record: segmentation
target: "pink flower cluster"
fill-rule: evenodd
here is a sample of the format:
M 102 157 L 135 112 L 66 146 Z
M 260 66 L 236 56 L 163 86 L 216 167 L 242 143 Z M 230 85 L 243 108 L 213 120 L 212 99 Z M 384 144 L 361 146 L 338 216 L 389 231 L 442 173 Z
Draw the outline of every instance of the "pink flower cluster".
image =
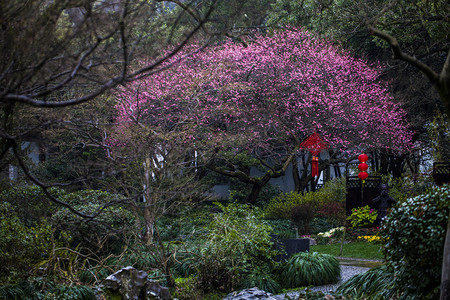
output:
M 277 152 L 281 144 L 286 149 L 295 150 L 301 142 L 316 130 L 334 150 L 357 154 L 361 149 L 388 148 L 397 151 L 404 151 L 411 147 L 411 133 L 408 129 L 404 112 L 399 104 L 395 103 L 389 94 L 387 85 L 379 80 L 380 70 L 362 60 L 354 58 L 330 42 L 313 37 L 310 33 L 299 29 L 294 29 L 287 31 L 279 31 L 267 36 L 259 35 L 248 41 L 247 47 L 229 40 L 203 50 L 189 54 L 199 46 L 191 45 L 184 50 L 185 59 L 171 68 L 117 90 L 115 95 L 120 102 L 117 106 L 117 128 L 111 133 L 114 146 L 120 147 L 130 143 L 130 132 L 137 129 L 143 135 L 183 133 L 175 136 L 184 144 L 195 144 L 197 148 L 226 150 L 234 152 L 245 151 L 262 154 Z

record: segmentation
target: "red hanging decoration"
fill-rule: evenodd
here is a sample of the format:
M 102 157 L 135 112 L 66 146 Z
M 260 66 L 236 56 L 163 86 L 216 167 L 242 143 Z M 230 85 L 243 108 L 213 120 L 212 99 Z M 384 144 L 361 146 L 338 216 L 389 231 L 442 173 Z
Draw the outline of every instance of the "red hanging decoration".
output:
M 319 158 L 315 156 L 312 159 L 312 176 L 314 177 L 318 177 L 319 175 L 319 173 L 318 162 Z
M 362 155 L 361 153 L 358 157 L 358 160 L 363 163 L 367 161 L 368 160 L 368 156 L 367 155 L 363 153 Z
M 364 182 L 368 177 L 368 173 L 366 172 L 360 172 L 358 175 L 358 176 L 363 182 L 364 184 Z
M 358 176 L 362 181 L 363 185 L 365 182 L 365 181 L 368 177 L 368 173 L 366 172 L 368 168 L 368 166 L 366 163 L 367 159 L 368 161 L 368 157 L 367 155 L 363 153 L 358 156 L 358 160 L 361 162 L 358 166 L 358 168 L 361 172 L 358 175 Z
M 314 177 L 318 177 L 319 175 L 318 157 L 317 156 L 321 151 L 328 148 L 328 146 L 326 142 L 322 140 L 322 138 L 315 131 L 311 136 L 306 139 L 300 146 L 303 148 L 307 149 L 312 155 L 313 156 L 312 161 L 312 176 Z
M 368 167 L 369 166 L 365 163 L 361 163 L 358 165 L 358 169 L 361 171 L 367 171 Z

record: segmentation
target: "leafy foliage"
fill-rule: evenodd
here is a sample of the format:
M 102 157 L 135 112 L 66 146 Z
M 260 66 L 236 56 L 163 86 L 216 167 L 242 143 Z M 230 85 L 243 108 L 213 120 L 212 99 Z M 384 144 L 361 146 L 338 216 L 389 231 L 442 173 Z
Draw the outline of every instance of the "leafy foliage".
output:
M 345 204 L 345 183 L 344 178 L 338 178 L 333 180 L 328 181 L 320 190 L 303 194 L 293 192 L 287 193 L 283 193 L 271 199 L 270 201 L 264 210 L 268 218 L 290 219 L 291 213 L 294 207 L 308 204 L 312 209 L 315 216 L 318 217 L 324 218 L 331 224 L 337 226 L 341 226 L 345 217 L 344 202 Z
M 367 205 L 363 207 L 353 208 L 351 215 L 346 219 L 349 220 L 352 227 L 363 227 L 372 225 L 375 221 L 377 217 L 377 211 L 371 208 Z
M 423 194 L 399 203 L 394 207 L 383 223 L 381 235 L 385 242 L 385 255 L 389 266 L 395 275 L 394 282 L 396 288 L 404 288 L 406 297 L 418 297 L 423 299 L 436 297 L 439 291 L 442 259 L 442 251 L 444 243 L 450 206 L 449 186 L 445 185 L 441 187 L 435 187 Z
M 310 232 L 310 225 L 314 217 L 314 213 L 312 207 L 308 204 L 305 204 L 294 207 L 291 211 L 291 213 L 290 218 L 292 222 L 298 229 L 299 234 L 309 234 Z
M 27 226 L 32 226 L 43 218 L 48 218 L 59 208 L 51 202 L 41 188 L 35 185 L 30 185 L 28 186 L 15 186 L 1 192 L 0 195 L 0 201 L 4 201 L 10 203 L 15 215 Z M 51 188 L 49 192 L 54 196 L 57 197 L 64 195 L 64 190 L 56 188 Z
M 271 272 L 267 272 L 263 271 L 258 268 L 254 270 L 243 280 L 240 286 L 240 289 L 245 289 L 254 287 L 258 287 L 261 290 L 274 294 L 280 292 L 281 286 L 276 280 L 275 275 Z
M 17 216 L 12 208 L 11 204 L 4 202 L 0 202 L 0 281 L 5 282 L 14 282 L 27 275 L 35 268 L 35 265 L 44 260 L 50 255 L 52 249 L 53 233 L 52 229 L 49 223 L 44 220 L 33 227 L 25 226 Z
M 200 284 L 206 289 L 216 289 L 228 291 L 239 286 L 240 283 L 251 275 L 256 270 L 262 270 L 268 274 L 275 266 L 275 258 L 278 252 L 274 250 L 270 235 L 271 229 L 249 206 L 245 205 L 230 204 L 226 206 L 219 204 L 218 205 L 222 212 L 214 214 L 213 219 L 208 227 L 209 232 L 201 245 L 199 261 L 197 266 Z
M 393 297 L 398 297 L 397 291 L 394 287 L 393 283 L 394 277 L 394 273 L 385 265 L 380 265 L 382 266 L 375 267 L 366 272 L 354 276 L 345 282 L 338 288 L 336 292 L 346 296 L 347 297 L 351 297 L 357 299 L 371 299 L 375 300 L 390 299 L 397 299 Z
M 281 270 L 280 276 L 280 280 L 286 287 L 291 288 L 313 285 L 324 285 L 338 282 L 340 275 L 340 265 L 337 259 L 333 256 L 316 252 L 309 253 L 307 252 L 301 252 L 294 255 L 287 260 Z
M 66 208 L 61 208 L 52 216 L 52 220 L 60 229 L 72 232 L 73 242 L 76 245 L 81 244 L 81 246 L 89 247 L 93 251 L 99 250 L 106 251 L 116 250 L 121 247 L 117 243 L 121 234 L 130 233 L 135 220 L 134 216 L 128 208 L 122 203 L 123 197 L 103 191 L 93 190 L 82 190 L 75 192 L 66 194 L 60 197 L 61 200 L 69 204 L 75 209 L 86 214 L 94 215 L 98 214 L 94 220 L 87 221 L 74 214 Z
M 68 300 L 76 299 L 83 300 L 93 300 L 97 299 L 94 290 L 86 286 L 81 285 L 71 286 L 56 284 L 51 281 L 47 281 L 40 279 L 32 280 L 23 281 L 17 284 L 0 286 L 0 299 L 40 299 L 51 300 L 55 299 Z

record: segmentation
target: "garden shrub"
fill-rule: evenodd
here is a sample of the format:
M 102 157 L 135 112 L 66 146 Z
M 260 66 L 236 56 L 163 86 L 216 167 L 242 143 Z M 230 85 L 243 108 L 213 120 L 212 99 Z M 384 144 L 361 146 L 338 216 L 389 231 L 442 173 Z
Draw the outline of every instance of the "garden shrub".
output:
M 270 236 L 271 228 L 259 217 L 260 213 L 256 213 L 247 205 L 230 204 L 226 206 L 217 203 L 222 212 L 214 214 L 213 218 L 208 227 L 208 233 L 202 242 L 196 241 L 199 248 L 199 256 L 196 268 L 198 270 L 199 282 L 205 290 L 215 290 L 230 291 L 236 288 L 252 274 L 253 270 L 264 270 L 264 272 L 270 272 L 275 268 L 276 264 L 275 259 L 278 253 L 275 249 Z
M 280 276 L 280 280 L 286 288 L 295 288 L 305 286 L 316 285 L 314 286 L 336 283 L 340 277 L 340 265 L 337 259 L 331 255 L 315 252 L 311 253 L 307 252 L 301 252 L 292 256 L 286 261 L 281 269 Z
M 52 202 L 40 187 L 35 185 L 29 186 L 15 186 L 0 193 L 0 201 L 11 203 L 15 214 L 25 226 L 32 226 L 36 223 L 39 223 L 42 218 L 49 218 L 58 208 L 58 206 Z M 52 188 L 48 190 L 52 196 L 59 197 L 65 194 L 64 190 L 57 188 Z
M 419 299 L 432 299 L 438 297 L 440 284 L 443 249 L 450 207 L 449 184 L 442 187 L 435 187 L 421 195 L 396 204 L 384 220 L 381 232 L 382 238 L 385 242 L 384 253 L 389 266 L 395 274 L 393 281 L 396 287 L 405 291 L 402 298 L 409 299 L 415 297 Z
M 327 218 L 319 217 L 315 217 L 311 224 L 311 234 L 315 235 L 321 232 L 325 232 L 337 226 L 329 222 Z
M 302 205 L 296 206 L 292 208 L 290 218 L 292 222 L 297 228 L 298 232 L 300 235 L 309 234 L 310 232 L 310 225 L 314 217 L 314 213 L 312 208 L 310 204 L 304 204 Z
M 121 245 L 120 240 L 121 235 L 130 234 L 135 220 L 134 214 L 122 204 L 117 204 L 104 207 L 105 204 L 116 201 L 120 203 L 121 196 L 102 191 L 94 190 L 82 190 L 80 191 L 66 194 L 60 197 L 60 200 L 66 202 L 76 210 L 89 215 L 93 215 L 97 213 L 102 209 L 98 216 L 91 220 L 86 220 L 75 214 L 65 207 L 60 207 L 58 211 L 52 216 L 52 221 L 61 229 L 72 233 L 73 240 L 73 244 L 88 248 L 93 252 L 100 250 L 107 252 L 120 250 Z
M 371 208 L 367 205 L 365 206 L 352 209 L 352 213 L 351 214 L 347 219 L 350 223 L 353 228 L 358 227 L 366 227 L 372 225 L 376 220 L 377 216 L 377 212 L 376 210 Z
M 250 272 L 242 282 L 239 287 L 240 290 L 257 287 L 261 290 L 274 294 L 281 292 L 281 286 L 275 278 L 275 276 L 271 270 L 262 270 L 261 268 L 257 268 Z
M 12 208 L 12 204 L 5 202 L 0 202 L 0 282 L 15 282 L 21 278 L 30 274 L 38 263 L 44 260 L 50 255 L 52 248 L 52 228 L 44 218 L 40 224 L 36 224 L 32 227 L 25 226 L 17 216 Z
M 318 217 L 324 217 L 337 226 L 342 224 L 342 220 L 345 216 L 344 204 L 345 202 L 345 182 L 343 178 L 338 178 L 329 181 L 318 191 L 302 194 L 294 192 L 287 193 L 283 193 L 271 199 L 265 209 L 266 216 L 269 218 L 274 218 L 289 219 L 293 208 L 302 205 L 306 204 L 310 205 L 314 213 Z
M 175 291 L 173 294 L 174 297 L 178 299 L 185 300 L 192 300 L 203 299 L 203 294 L 201 290 L 198 286 L 198 278 L 195 276 L 191 276 L 185 278 L 181 277 L 175 279 L 175 283 L 176 287 Z
M 264 221 L 272 228 L 272 234 L 277 236 L 280 239 L 285 239 L 296 238 L 298 234 L 293 228 L 292 222 L 290 220 L 280 219 L 269 219 Z

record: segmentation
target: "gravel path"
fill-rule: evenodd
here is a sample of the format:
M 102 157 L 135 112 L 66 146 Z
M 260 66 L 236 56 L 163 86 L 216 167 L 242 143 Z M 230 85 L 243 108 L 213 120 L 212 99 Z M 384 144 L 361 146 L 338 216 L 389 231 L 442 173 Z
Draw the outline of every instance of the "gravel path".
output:
M 353 276 L 367 271 L 371 268 L 365 267 L 361 267 L 351 266 L 341 265 L 341 280 L 336 284 L 328 285 L 313 287 L 310 289 L 313 291 L 321 291 L 325 293 L 335 291 L 342 283 L 346 281 Z M 285 299 L 285 295 L 287 295 L 291 297 L 295 296 L 299 293 L 295 292 L 290 292 L 290 293 L 271 296 L 275 299 Z

